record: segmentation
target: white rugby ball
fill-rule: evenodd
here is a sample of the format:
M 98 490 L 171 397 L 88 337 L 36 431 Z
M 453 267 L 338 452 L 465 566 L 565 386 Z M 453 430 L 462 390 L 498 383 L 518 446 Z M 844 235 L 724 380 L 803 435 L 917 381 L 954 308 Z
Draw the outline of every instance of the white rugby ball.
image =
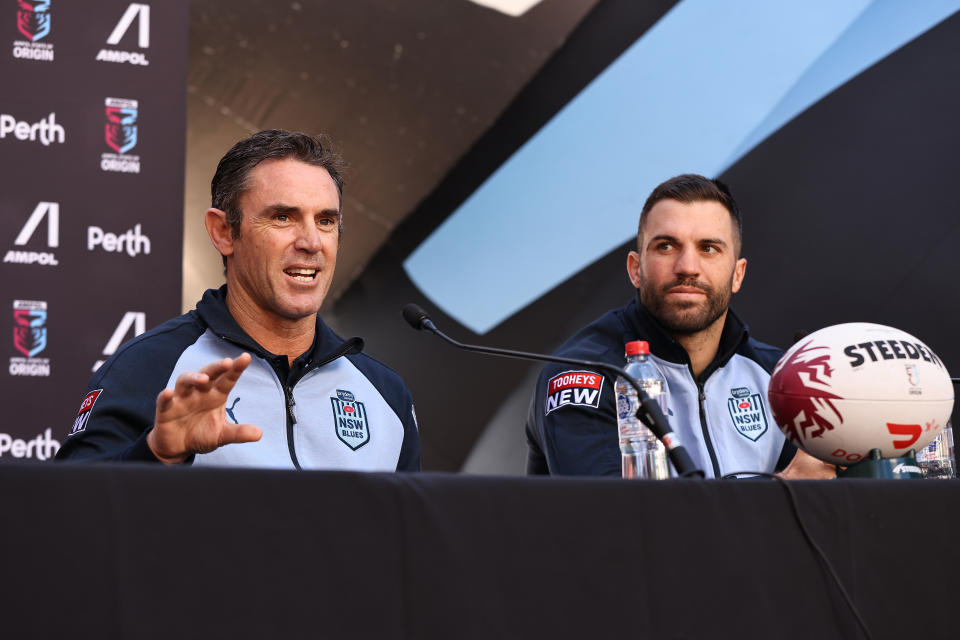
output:
M 908 450 L 919 450 L 940 433 L 950 418 L 955 397 L 949 373 L 940 358 L 922 342 L 908 333 L 891 327 L 868 323 L 847 323 L 824 328 L 798 341 L 778 362 L 770 379 L 768 394 L 774 419 L 786 436 L 800 448 L 819 459 L 842 465 L 849 465 L 864 459 L 872 448 L 879 448 L 884 458 L 903 456 Z

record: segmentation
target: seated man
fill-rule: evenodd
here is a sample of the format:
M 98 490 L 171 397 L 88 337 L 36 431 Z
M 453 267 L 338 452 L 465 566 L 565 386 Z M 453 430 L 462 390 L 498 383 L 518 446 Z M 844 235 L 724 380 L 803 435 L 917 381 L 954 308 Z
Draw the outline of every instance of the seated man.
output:
M 783 351 L 750 338 L 746 325 L 728 308 L 731 296 L 740 289 L 746 272 L 746 259 L 740 257 L 742 232 L 740 213 L 727 187 L 718 181 L 690 174 L 674 177 L 655 188 L 643 206 L 638 227 L 637 250 L 629 252 L 626 269 L 638 296 L 624 307 L 609 312 L 571 337 L 556 353 L 561 356 L 602 361 L 621 367 L 625 365 L 624 344 L 636 340 L 648 341 L 652 358 L 668 381 L 668 420 L 696 465 L 710 478 L 740 471 L 771 472 L 790 462 L 785 477 L 833 477 L 834 469 L 791 446 L 772 419 L 767 398 L 768 377 Z M 564 402 L 550 402 L 550 381 L 571 371 L 571 367 L 551 364 L 541 372 L 526 424 L 529 449 L 528 473 L 621 475 L 621 464 L 613 385 L 605 379 L 598 393 L 566 393 Z M 744 402 L 760 422 L 736 421 Z
M 361 338 L 341 339 L 317 315 L 333 277 L 341 233 L 342 182 L 336 157 L 321 145 L 321 139 L 272 129 L 238 142 L 221 160 L 212 181 L 212 207 L 205 212 L 205 224 L 213 245 L 223 256 L 227 284 L 218 290 L 208 290 L 192 312 L 168 321 L 122 346 L 93 376 L 72 429 L 57 457 L 72 460 L 159 461 L 168 464 L 218 465 L 308 469 L 419 470 L 420 444 L 411 394 L 397 374 L 362 352 Z

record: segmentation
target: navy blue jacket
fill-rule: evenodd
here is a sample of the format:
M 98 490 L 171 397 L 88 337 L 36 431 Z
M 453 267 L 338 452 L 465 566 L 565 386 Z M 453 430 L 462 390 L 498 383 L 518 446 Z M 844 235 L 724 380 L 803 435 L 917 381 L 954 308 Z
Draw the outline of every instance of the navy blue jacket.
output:
M 166 322 L 122 346 L 92 377 L 75 423 L 56 458 L 73 460 L 156 461 L 145 440 L 153 425 L 156 397 L 163 388 L 172 388 L 178 376 L 226 357 L 235 358 L 248 351 L 253 359 L 230 393 L 226 404 L 227 420 L 259 426 L 264 432 L 259 442 L 231 444 L 191 458 L 194 465 L 241 466 L 283 468 L 367 470 L 420 470 L 420 444 L 411 394 L 397 374 L 361 351 L 364 342 L 357 337 L 344 341 L 318 318 L 313 346 L 290 365 L 287 356 L 268 353 L 239 327 L 225 305 L 226 286 L 218 290 L 208 290 L 193 311 Z
M 768 377 L 783 351 L 750 338 L 746 326 L 732 310 L 728 312 L 716 357 L 699 377 L 694 377 L 688 354 L 635 298 L 624 307 L 609 312 L 574 335 L 557 350 L 557 355 L 625 366 L 624 345 L 632 340 L 645 340 L 650 344 L 651 357 L 666 378 L 668 387 L 668 420 L 695 463 L 711 478 L 738 471 L 771 472 L 791 459 L 794 450 L 772 419 L 767 398 Z M 529 449 L 528 474 L 599 475 L 620 475 L 621 468 L 614 385 L 596 372 L 567 365 L 549 364 L 541 372 L 525 426 Z

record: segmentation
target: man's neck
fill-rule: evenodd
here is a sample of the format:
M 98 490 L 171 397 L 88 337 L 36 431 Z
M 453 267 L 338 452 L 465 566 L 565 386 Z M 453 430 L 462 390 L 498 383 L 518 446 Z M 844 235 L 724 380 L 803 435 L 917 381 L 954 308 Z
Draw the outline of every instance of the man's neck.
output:
M 699 376 L 715 358 L 719 349 L 720 340 L 726 320 L 727 312 L 724 312 L 720 317 L 704 330 L 693 334 L 673 335 L 674 339 L 684 348 L 688 355 L 695 378 Z
M 273 354 L 287 355 L 289 365 L 298 357 L 310 349 L 314 341 L 316 330 L 316 315 L 295 319 L 283 318 L 272 314 L 267 315 L 253 305 L 251 301 L 232 295 L 232 290 L 228 286 L 226 298 L 227 308 L 238 325 L 255 341 L 262 347 Z

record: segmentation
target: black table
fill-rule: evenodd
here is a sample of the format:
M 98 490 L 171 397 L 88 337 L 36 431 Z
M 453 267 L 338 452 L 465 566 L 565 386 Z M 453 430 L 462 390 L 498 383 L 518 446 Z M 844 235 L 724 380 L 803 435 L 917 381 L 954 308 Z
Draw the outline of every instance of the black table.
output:
M 3 518 L 0 524 L 0 637 L 143 638 L 211 637 L 546 638 L 864 638 L 840 592 L 802 534 L 783 483 L 765 480 L 659 482 L 561 478 L 500 478 L 454 475 L 180 469 L 151 466 L 75 466 L 60 464 L 0 464 Z M 876 638 L 958 638 L 953 618 L 954 578 L 960 565 L 953 543 L 960 519 L 960 485 L 955 481 L 840 480 L 792 482 L 801 516 L 831 562 Z

